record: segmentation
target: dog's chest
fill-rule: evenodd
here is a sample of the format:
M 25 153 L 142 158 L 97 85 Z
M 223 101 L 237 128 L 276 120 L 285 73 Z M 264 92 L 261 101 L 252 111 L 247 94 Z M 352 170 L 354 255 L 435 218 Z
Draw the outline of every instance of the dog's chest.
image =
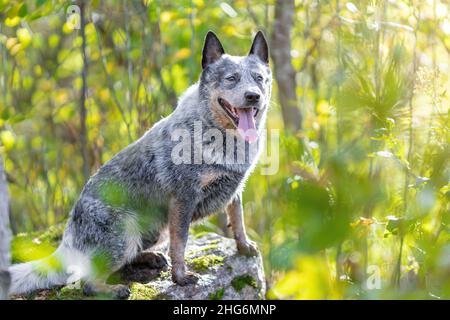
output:
M 242 185 L 245 175 L 242 173 L 225 173 L 207 172 L 201 175 L 202 194 L 202 198 L 197 207 L 194 219 L 202 218 L 224 208 L 224 207 L 231 199 Z

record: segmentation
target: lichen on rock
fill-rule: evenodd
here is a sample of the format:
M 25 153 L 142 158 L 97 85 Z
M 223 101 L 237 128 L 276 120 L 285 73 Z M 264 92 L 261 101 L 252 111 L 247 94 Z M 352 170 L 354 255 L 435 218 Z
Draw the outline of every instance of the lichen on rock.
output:
M 218 255 L 212 254 L 206 254 L 208 255 L 201 256 L 191 259 L 190 258 L 186 259 L 186 263 L 191 266 L 194 271 L 206 271 L 210 268 L 214 266 L 218 266 L 223 265 L 223 263 L 224 257 Z
M 150 285 L 149 284 L 133 283 L 130 287 L 131 294 L 129 298 L 127 299 L 132 300 L 154 300 L 158 298 L 159 294 L 158 290 L 157 290 Z

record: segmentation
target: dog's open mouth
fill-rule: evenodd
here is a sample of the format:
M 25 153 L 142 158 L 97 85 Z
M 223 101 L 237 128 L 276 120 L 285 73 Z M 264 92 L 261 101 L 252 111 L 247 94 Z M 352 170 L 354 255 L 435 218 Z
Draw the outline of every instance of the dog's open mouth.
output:
M 218 102 L 225 112 L 230 119 L 244 137 L 247 142 L 252 143 L 258 139 L 258 135 L 255 122 L 255 119 L 259 111 L 259 109 L 251 107 L 241 108 L 234 108 L 229 102 L 222 98 L 218 98 Z

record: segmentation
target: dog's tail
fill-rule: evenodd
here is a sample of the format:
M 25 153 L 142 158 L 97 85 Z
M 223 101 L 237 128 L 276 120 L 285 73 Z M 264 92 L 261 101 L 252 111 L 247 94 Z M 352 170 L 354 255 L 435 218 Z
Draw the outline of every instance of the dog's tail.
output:
M 75 249 L 69 246 L 63 242 L 53 254 L 43 259 L 14 265 L 9 268 L 11 279 L 11 285 L 9 291 L 9 295 L 15 295 L 26 294 L 39 289 L 48 289 L 56 286 L 65 285 L 79 280 L 87 276 L 89 271 L 89 261 L 86 255 Z

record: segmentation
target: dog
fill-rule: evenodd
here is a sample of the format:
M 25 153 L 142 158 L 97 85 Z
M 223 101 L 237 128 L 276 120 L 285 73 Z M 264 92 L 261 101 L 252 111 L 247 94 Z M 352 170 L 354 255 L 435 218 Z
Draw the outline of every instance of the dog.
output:
M 196 284 L 199 275 L 186 270 L 184 255 L 190 224 L 225 208 L 234 235 L 239 253 L 253 256 L 258 253 L 256 244 L 247 238 L 243 218 L 242 193 L 246 180 L 254 168 L 264 139 L 263 134 L 271 93 L 272 76 L 269 64 L 269 48 L 263 33 L 257 32 L 247 56 L 232 56 L 225 53 L 222 45 L 216 35 L 210 31 L 206 36 L 202 53 L 202 72 L 199 81 L 187 89 L 180 99 L 173 113 L 158 122 L 139 139 L 125 148 L 106 163 L 88 180 L 71 212 L 60 245 L 52 255 L 44 259 L 10 266 L 11 282 L 10 295 L 24 294 L 82 280 L 84 293 L 90 295 L 108 292 L 119 298 L 126 298 L 130 293 L 127 285 L 107 285 L 106 281 L 110 274 L 129 264 L 142 263 L 159 267 L 168 264 L 165 254 L 155 249 L 168 235 L 172 280 L 182 286 Z M 197 140 L 199 128 L 201 132 L 213 132 L 214 139 Z M 233 161 L 225 161 L 223 151 L 216 151 L 225 146 Z M 242 161 L 235 161 L 242 149 L 247 152 Z M 174 136 L 174 132 L 183 132 L 184 142 Z M 201 160 L 195 159 L 200 146 Z M 182 161 L 174 159 L 182 153 Z

